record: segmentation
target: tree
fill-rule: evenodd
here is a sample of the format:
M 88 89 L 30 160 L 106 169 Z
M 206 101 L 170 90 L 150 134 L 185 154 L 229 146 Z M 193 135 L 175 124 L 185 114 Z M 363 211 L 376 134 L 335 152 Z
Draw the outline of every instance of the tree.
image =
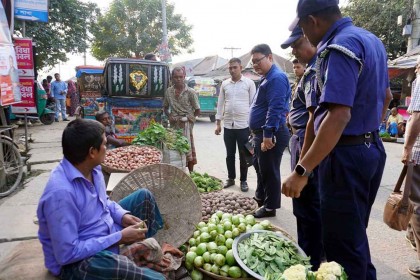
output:
M 158 46 L 162 41 L 162 13 L 161 0 L 115 0 L 111 4 L 108 12 L 104 15 L 99 17 L 97 27 L 91 31 L 94 37 L 92 45 L 92 55 L 99 60 L 103 60 L 109 57 L 115 56 L 124 57 L 141 57 L 145 54 L 151 52 L 156 52 Z M 174 14 L 174 5 L 168 3 L 166 6 L 168 37 L 168 44 L 172 55 L 177 55 L 183 50 L 187 49 L 187 52 L 192 52 L 191 46 L 193 42 L 190 32 L 193 26 L 186 24 L 185 19 L 179 14 Z
M 89 45 L 89 31 L 96 22 L 96 18 L 100 12 L 96 4 L 92 3 L 87 3 L 77 0 L 49 0 L 49 23 L 33 22 L 26 21 L 26 32 L 25 36 L 33 39 L 37 47 L 36 63 L 39 68 L 47 67 L 56 65 L 60 61 L 64 62 L 68 60 L 67 53 L 81 53 L 85 52 Z M 18 22 L 15 28 L 15 35 L 21 36 L 23 32 L 22 22 Z
M 400 15 L 407 17 L 411 7 L 410 1 L 406 0 L 348 0 L 348 5 L 342 9 L 344 15 L 351 17 L 356 25 L 368 30 L 378 36 L 384 44 L 388 54 L 389 59 L 395 59 L 406 51 L 406 39 L 402 34 L 402 27 L 397 25 L 397 17 Z

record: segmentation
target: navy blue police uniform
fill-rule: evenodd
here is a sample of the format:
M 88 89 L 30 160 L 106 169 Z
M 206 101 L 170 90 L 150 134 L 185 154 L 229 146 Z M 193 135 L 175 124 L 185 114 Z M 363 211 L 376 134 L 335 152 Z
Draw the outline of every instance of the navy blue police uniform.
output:
M 312 268 L 316 270 L 320 265 L 323 254 L 321 217 L 320 212 L 320 202 L 318 176 L 317 167 L 308 179 L 308 183 L 302 191 L 299 198 L 293 198 L 293 212 L 297 221 L 298 244 L 311 259 Z M 314 66 L 316 56 L 310 61 L 306 70 L 297 87 L 297 89 L 292 99 L 289 117 L 289 122 L 292 128 L 293 134 L 290 141 L 291 147 L 291 170 L 293 171 L 299 160 L 303 145 L 306 127 L 309 117 L 308 108 L 317 106 L 316 95 L 316 78 Z
M 250 108 L 249 125 L 253 139 L 254 152 L 253 161 L 257 176 L 257 186 L 255 198 L 262 203 L 268 209 L 276 209 L 281 207 L 281 188 L 280 165 L 284 149 L 286 148 L 289 140 L 289 132 L 286 123 L 286 116 L 289 110 L 289 103 L 291 92 L 290 86 L 286 74 L 273 64 L 271 68 L 261 81 Z M 263 141 L 263 137 L 276 139 L 275 147 L 264 152 L 261 151 L 261 144 Z
M 350 18 L 342 18 L 332 25 L 318 45 L 316 68 L 319 94 L 319 105 L 315 111 L 314 122 L 316 134 L 328 111 L 329 104 L 337 104 L 351 107 L 351 118 L 344 130 L 336 146 L 320 164 L 318 170 L 320 187 L 321 209 L 324 248 L 328 261 L 335 261 L 343 265 L 350 279 L 376 279 L 376 270 L 371 261 L 370 251 L 366 231 L 370 214 L 382 177 L 386 158 L 386 154 L 382 143 L 378 135 L 378 128 L 380 124 L 386 89 L 389 85 L 387 70 L 387 55 L 384 47 L 380 40 L 371 33 L 361 28 L 354 26 Z

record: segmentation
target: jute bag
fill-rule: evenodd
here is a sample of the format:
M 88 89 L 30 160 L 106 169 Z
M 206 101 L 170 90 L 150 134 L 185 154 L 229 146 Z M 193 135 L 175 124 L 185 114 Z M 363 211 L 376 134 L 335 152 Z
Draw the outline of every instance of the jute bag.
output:
M 404 165 L 404 166 L 395 187 L 393 192 L 389 196 L 385 205 L 383 219 L 386 224 L 391 228 L 399 231 L 406 230 L 412 214 L 413 212 L 413 206 L 410 204 L 409 199 L 410 190 L 412 182 L 413 166 L 412 164 Z M 406 177 L 405 184 L 403 192 L 401 192 L 401 187 L 405 177 Z

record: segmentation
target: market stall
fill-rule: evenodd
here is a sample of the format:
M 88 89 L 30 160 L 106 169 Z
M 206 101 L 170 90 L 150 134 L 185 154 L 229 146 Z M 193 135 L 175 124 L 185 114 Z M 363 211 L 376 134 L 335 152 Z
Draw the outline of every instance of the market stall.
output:
M 99 66 L 77 66 L 76 69 L 77 86 L 80 100 L 79 105 L 79 115 L 83 118 L 94 119 L 97 112 L 105 109 L 105 103 L 106 99 L 102 97 L 103 77 L 103 67 Z

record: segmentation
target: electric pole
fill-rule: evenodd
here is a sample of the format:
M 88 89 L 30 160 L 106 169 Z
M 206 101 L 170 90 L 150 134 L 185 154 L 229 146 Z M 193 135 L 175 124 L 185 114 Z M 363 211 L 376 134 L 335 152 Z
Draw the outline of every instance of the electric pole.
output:
M 231 50 L 231 58 L 233 58 L 233 52 L 234 50 L 238 50 L 242 48 L 230 47 L 224 47 L 224 49 L 229 50 Z
M 414 0 L 413 4 L 412 17 L 412 22 L 411 20 L 412 27 L 412 31 L 410 36 L 408 39 L 407 52 L 408 52 L 414 48 L 419 45 L 420 35 L 420 0 Z

